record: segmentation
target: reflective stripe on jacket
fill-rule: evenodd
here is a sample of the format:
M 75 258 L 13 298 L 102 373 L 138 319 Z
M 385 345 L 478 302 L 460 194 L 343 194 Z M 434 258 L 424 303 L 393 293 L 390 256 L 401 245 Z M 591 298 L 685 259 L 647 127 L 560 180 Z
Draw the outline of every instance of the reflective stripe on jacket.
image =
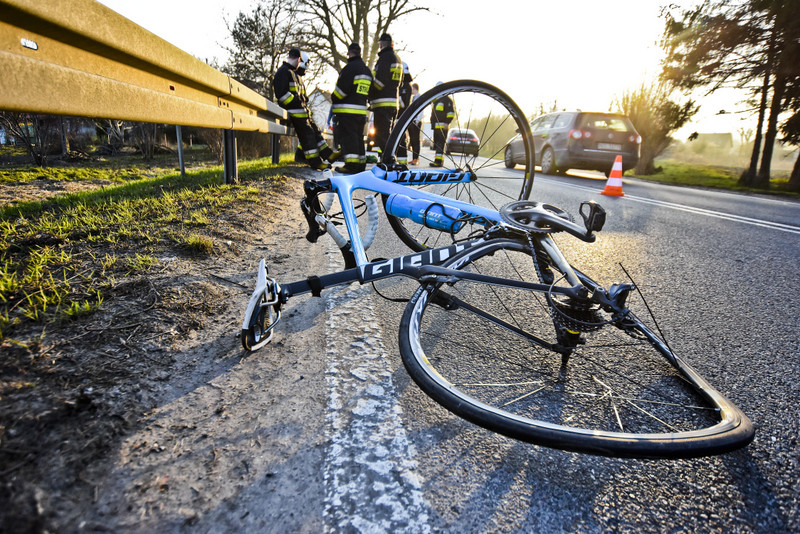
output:
M 448 96 L 444 96 L 435 101 L 432 107 L 430 121 L 434 128 L 447 128 L 449 124 L 455 117 L 455 112 L 453 102 Z
M 373 81 L 373 77 L 369 69 L 359 55 L 348 59 L 348 63 L 343 68 L 337 81 L 336 87 L 332 95 L 332 110 L 334 114 L 344 114 L 367 115 L 367 100 Z
M 378 57 L 373 73 L 374 81 L 369 95 L 370 103 L 373 108 L 380 107 L 394 107 L 396 110 L 398 106 L 398 91 L 403 75 L 403 64 L 390 45 L 379 52 Z
M 304 84 L 298 78 L 294 68 L 289 63 L 284 62 L 276 72 L 272 81 L 273 93 L 277 99 L 279 105 L 288 111 L 292 117 L 301 118 L 310 116 L 306 107 Z

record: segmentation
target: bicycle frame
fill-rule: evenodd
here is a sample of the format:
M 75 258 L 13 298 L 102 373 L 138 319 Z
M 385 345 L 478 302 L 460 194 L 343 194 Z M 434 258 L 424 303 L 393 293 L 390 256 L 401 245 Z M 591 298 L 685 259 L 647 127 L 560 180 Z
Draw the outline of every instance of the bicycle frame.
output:
M 338 195 L 356 264 L 361 268 L 368 263 L 358 226 L 352 199 L 353 193 L 358 189 L 386 195 L 403 194 L 416 199 L 420 199 L 443 204 L 458 209 L 472 216 L 481 217 L 493 223 L 500 222 L 499 212 L 424 191 L 411 188 L 404 184 L 454 184 L 472 181 L 473 174 L 469 172 L 435 171 L 387 171 L 376 166 L 371 170 L 351 175 L 333 174 L 326 171 L 325 176 L 331 183 L 331 191 Z
M 337 194 L 342 210 L 353 254 L 361 275 L 360 282 L 364 283 L 365 267 L 369 262 L 367 258 L 358 227 L 352 196 L 356 190 L 364 190 L 385 195 L 404 194 L 416 200 L 421 199 L 458 209 L 470 216 L 481 218 L 487 221 L 488 225 L 503 224 L 499 212 L 425 191 L 411 188 L 403 184 L 454 184 L 472 181 L 474 175 L 470 172 L 436 171 L 396 171 L 382 169 L 376 166 L 371 170 L 351 175 L 333 174 L 326 171 L 325 178 L 331 182 L 331 192 Z M 541 234 L 535 237 L 550 256 L 567 275 L 568 282 L 573 286 L 580 285 L 580 281 L 549 235 Z
M 355 259 L 356 267 L 339 272 L 309 278 L 281 286 L 267 275 L 264 259 L 259 264 L 257 287 L 250 299 L 243 322 L 243 330 L 247 329 L 251 318 L 258 308 L 273 308 L 277 316 L 265 331 L 269 336 L 252 348 L 268 343 L 272 328 L 280 318 L 280 306 L 293 296 L 308 293 L 319 296 L 323 289 L 357 281 L 362 284 L 389 277 L 403 275 L 422 281 L 437 279 L 457 280 L 470 279 L 489 284 L 510 285 L 535 291 L 559 293 L 575 297 L 585 297 L 599 288 L 586 288 L 548 233 L 529 234 L 529 239 L 536 241 L 565 275 L 569 287 L 554 287 L 544 284 L 525 282 L 514 282 L 501 278 L 439 267 L 437 265 L 474 245 L 479 239 L 374 262 L 368 261 L 361 237 L 352 197 L 355 191 L 363 190 L 384 195 L 401 194 L 458 209 L 467 215 L 485 220 L 488 227 L 495 227 L 500 231 L 515 232 L 514 228 L 503 222 L 499 212 L 425 191 L 409 187 L 403 184 L 457 184 L 474 180 L 472 172 L 457 172 L 445 170 L 425 171 L 389 170 L 376 166 L 371 170 L 352 175 L 336 174 L 326 171 L 322 180 L 314 181 L 322 186 L 316 193 L 328 192 L 336 194 L 341 206 L 349 239 L 350 249 Z M 584 240 L 593 241 L 594 237 L 573 224 L 556 218 L 568 232 Z M 603 301 L 609 302 L 604 295 L 596 294 Z

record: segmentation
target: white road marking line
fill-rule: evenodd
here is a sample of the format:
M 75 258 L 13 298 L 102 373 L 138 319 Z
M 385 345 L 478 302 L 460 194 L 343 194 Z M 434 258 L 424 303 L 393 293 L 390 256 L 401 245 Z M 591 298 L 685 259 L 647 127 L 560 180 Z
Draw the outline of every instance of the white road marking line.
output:
M 327 311 L 326 346 L 328 363 L 326 373 L 329 395 L 326 431 L 329 443 L 324 470 L 324 479 L 326 488 L 325 523 L 327 532 L 363 532 L 367 533 L 412 532 L 429 532 L 429 508 L 423 497 L 417 471 L 414 446 L 408 437 L 402 424 L 403 413 L 394 388 L 391 368 L 387 359 L 380 325 L 375 319 L 375 310 L 367 287 L 352 288 L 348 286 L 331 290 L 327 297 Z M 330 249 L 332 258 L 339 253 L 333 245 Z
M 753 218 L 726 213 L 669 202 L 634 196 L 626 193 L 625 196 L 620 198 L 638 202 L 650 204 L 720 219 L 734 221 L 770 229 L 792 233 L 796 234 L 800 234 L 800 226 L 790 225 Z M 544 182 L 600 194 L 601 189 L 551 180 L 545 179 L 540 180 Z

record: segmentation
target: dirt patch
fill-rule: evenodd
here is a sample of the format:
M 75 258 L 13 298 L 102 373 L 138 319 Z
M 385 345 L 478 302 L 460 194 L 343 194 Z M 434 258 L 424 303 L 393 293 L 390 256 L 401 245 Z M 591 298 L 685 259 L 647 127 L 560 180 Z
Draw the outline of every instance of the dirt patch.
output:
M 4 206 L 22 202 L 46 200 L 58 195 L 98 189 L 112 184 L 113 182 L 106 180 L 91 180 L 76 182 L 72 182 L 43 178 L 32 182 L 3 184 L 0 188 L 0 206 Z
M 193 259 L 177 252 L 163 255 L 154 269 L 116 285 L 99 312 L 70 323 L 32 329 L 14 342 L 2 341 L 0 367 L 0 502 L 0 530 L 11 532 L 102 531 L 124 528 L 144 529 L 197 523 L 202 517 L 224 516 L 221 500 L 235 494 L 237 488 L 256 479 L 266 486 L 277 475 L 258 447 L 270 436 L 288 450 L 304 442 L 313 450 L 316 437 L 304 434 L 289 417 L 266 430 L 230 409 L 255 387 L 254 376 L 244 376 L 242 383 L 215 384 L 235 366 L 247 363 L 239 372 L 252 373 L 265 380 L 281 378 L 287 398 L 293 398 L 295 384 L 308 379 L 298 369 L 311 364 L 277 340 L 277 350 L 285 359 L 280 362 L 248 361 L 237 337 L 244 305 L 253 286 L 257 259 L 264 256 L 272 267 L 292 278 L 308 274 L 301 255 L 286 253 L 305 250 L 305 223 L 297 206 L 302 193 L 302 179 L 311 173 L 297 168 L 279 192 L 260 182 L 247 183 L 263 190 L 264 203 L 229 206 L 211 224 L 215 252 L 207 257 Z M 56 192 L 53 184 L 34 183 L 16 187 L 6 183 L 0 192 L 0 201 L 25 195 L 39 199 Z M 310 306 L 294 315 L 309 314 L 295 325 L 301 332 L 311 328 L 320 309 Z M 271 518 L 289 530 L 303 530 L 298 517 Z M 177 471 L 194 469 L 194 482 L 177 485 Z M 235 447 L 228 438 L 249 425 L 253 431 Z M 187 402 L 205 423 L 181 416 Z M 286 477 L 283 492 L 311 491 L 294 486 Z M 281 391 L 272 391 L 271 402 L 280 405 Z M 159 459 L 168 455 L 179 461 L 164 463 Z M 80 187 L 99 187 L 104 184 L 81 183 Z M 163 410 L 174 411 L 172 417 L 163 418 Z M 151 460 L 161 467 L 151 473 Z

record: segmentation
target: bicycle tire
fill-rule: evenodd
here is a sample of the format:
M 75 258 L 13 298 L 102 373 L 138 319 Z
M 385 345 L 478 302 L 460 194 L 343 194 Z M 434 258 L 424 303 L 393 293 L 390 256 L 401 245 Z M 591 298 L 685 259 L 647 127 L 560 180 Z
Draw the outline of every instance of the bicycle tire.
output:
M 669 348 L 644 322 L 631 313 L 620 325 L 609 324 L 577 335 L 583 340 L 559 353 L 533 342 L 530 336 L 559 346 L 558 324 L 546 299 L 530 291 L 461 280 L 454 283 L 431 283 L 421 286 L 408 303 L 400 325 L 399 344 L 403 362 L 410 376 L 428 396 L 456 415 L 486 429 L 522 441 L 558 449 L 605 456 L 639 458 L 688 458 L 723 453 L 748 445 L 755 432 L 748 418 Z M 444 267 L 536 281 L 540 270 L 556 271 L 546 257 L 539 257 L 539 269 L 533 264 L 531 246 L 523 239 L 489 239 L 451 258 Z M 575 313 L 578 324 L 587 314 L 599 311 Z M 576 272 L 584 283 L 592 283 L 586 275 Z
M 419 96 L 397 119 L 388 139 L 382 158 L 384 163 L 396 162 L 398 151 L 414 118 L 421 116 L 423 121 L 429 120 L 431 107 L 435 101 L 446 96 L 455 102 L 456 116 L 450 124 L 450 128 L 465 128 L 474 130 L 479 139 L 478 154 L 446 153 L 444 167 L 448 169 L 473 170 L 477 180 L 464 184 L 412 186 L 420 187 L 441 195 L 497 210 L 503 205 L 515 200 L 526 200 L 530 195 L 534 177 L 534 162 L 533 143 L 528 120 L 516 103 L 504 92 L 488 83 L 472 80 L 456 80 L 440 84 Z M 418 251 L 447 244 L 442 240 L 457 240 L 470 234 L 476 228 L 470 222 L 453 234 L 428 228 L 412 221 L 386 214 L 391 226 L 400 239 L 413 250 Z M 524 150 L 522 168 L 514 171 L 505 166 L 505 150 L 509 142 L 519 132 Z M 422 167 L 429 167 L 433 157 L 425 151 L 421 151 Z M 424 127 L 421 135 L 431 141 L 431 134 L 424 133 Z

